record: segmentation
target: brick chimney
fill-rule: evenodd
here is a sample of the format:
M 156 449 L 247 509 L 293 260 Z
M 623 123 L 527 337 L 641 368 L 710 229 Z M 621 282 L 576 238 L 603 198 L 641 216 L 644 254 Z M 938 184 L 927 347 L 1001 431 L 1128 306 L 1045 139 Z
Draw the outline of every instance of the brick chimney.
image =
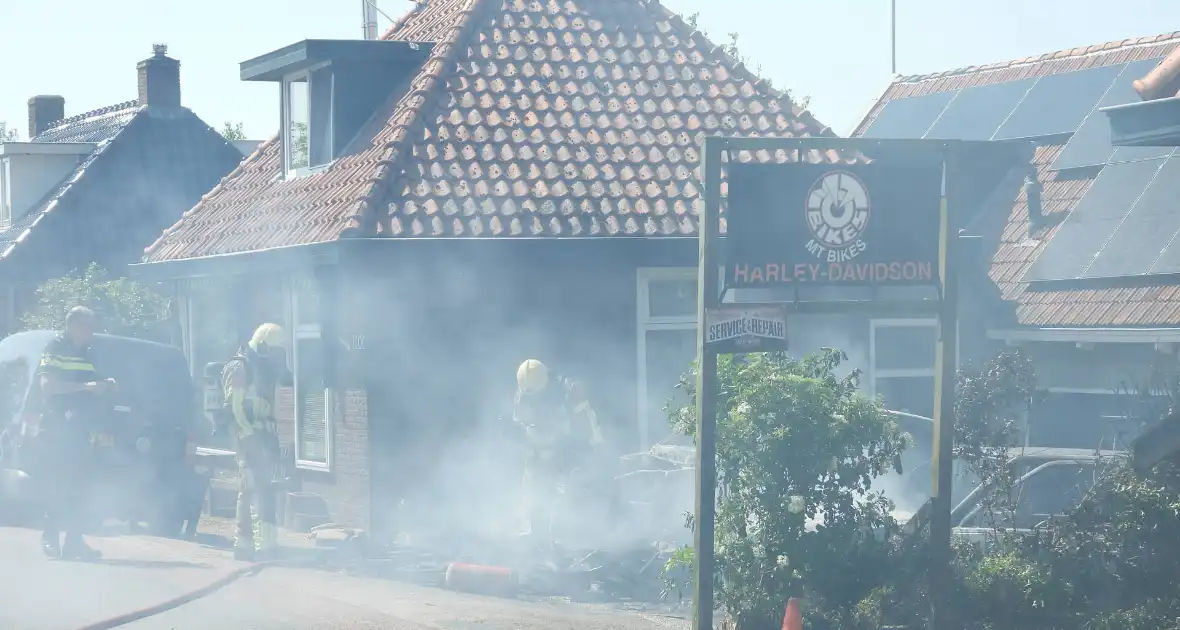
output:
M 65 102 L 63 96 L 53 95 L 39 95 L 31 97 L 28 101 L 28 139 L 33 138 L 52 126 L 52 124 L 65 118 L 64 107 Z
M 179 61 L 167 56 L 167 45 L 157 43 L 153 48 L 153 56 L 137 64 L 138 88 L 138 101 L 140 105 L 163 107 L 178 107 L 182 104 L 180 98 Z

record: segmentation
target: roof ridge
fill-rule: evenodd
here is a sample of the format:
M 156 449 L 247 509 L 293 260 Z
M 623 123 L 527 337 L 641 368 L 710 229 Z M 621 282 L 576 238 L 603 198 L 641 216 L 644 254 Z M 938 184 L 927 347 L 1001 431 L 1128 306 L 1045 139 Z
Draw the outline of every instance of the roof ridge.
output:
M 709 52 L 723 58 L 734 72 L 743 76 L 750 81 L 756 90 L 763 90 L 770 96 L 783 103 L 788 104 L 792 115 L 800 119 L 802 123 L 820 128 L 818 135 L 834 134 L 830 127 L 819 121 L 808 109 L 800 107 L 789 95 L 788 90 L 781 90 L 771 85 L 769 81 L 759 76 L 741 61 L 730 55 L 723 45 L 719 45 L 712 41 L 704 31 L 687 23 L 681 14 L 663 5 L 661 0 L 638 0 L 650 10 L 657 10 L 675 28 L 689 35 L 698 34 L 707 45 Z
M 1119 40 L 1036 55 L 1018 59 L 965 67 L 925 74 L 909 75 L 902 75 L 895 78 L 892 84 L 907 83 L 916 83 L 928 80 L 999 70 L 1045 62 L 1053 60 L 1104 54 L 1131 48 L 1144 47 L 1175 39 L 1180 39 L 1180 30 L 1151 36 Z
M 138 99 L 131 100 L 103 107 L 51 122 L 52 126 L 45 129 L 42 133 L 64 126 L 83 121 L 90 118 L 114 113 L 139 106 Z
M 382 188 L 389 185 L 407 152 L 402 150 L 412 136 L 409 130 L 419 125 L 422 112 L 427 110 L 446 83 L 445 78 L 456 71 L 454 62 L 463 42 L 472 34 L 473 17 L 481 7 L 490 6 L 485 0 L 467 0 L 467 6 L 462 10 L 448 36 L 437 41 L 404 95 L 398 102 L 418 100 L 410 108 L 402 122 L 387 122 L 386 129 L 393 127 L 392 139 L 387 143 L 383 154 L 377 164 L 377 172 L 366 182 L 349 217 L 347 231 L 342 236 L 358 230 L 360 236 L 373 236 L 381 218 L 374 207 L 383 192 Z M 402 17 L 406 19 L 426 3 L 421 3 Z M 392 114 L 399 108 L 395 105 Z
M 426 5 L 425 1 L 417 0 L 411 0 L 414 6 L 405 12 L 390 25 L 380 37 L 381 40 L 390 40 L 402 26 L 406 24 L 409 20 L 424 9 Z

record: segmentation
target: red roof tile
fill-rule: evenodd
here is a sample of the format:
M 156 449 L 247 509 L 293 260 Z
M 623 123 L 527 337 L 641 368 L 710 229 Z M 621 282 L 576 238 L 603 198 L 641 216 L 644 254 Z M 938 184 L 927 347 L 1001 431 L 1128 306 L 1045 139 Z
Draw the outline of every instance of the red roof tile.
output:
M 703 138 L 708 134 L 807 137 L 833 134 L 829 129 L 792 104 L 654 0 L 428 0 L 399 20 L 384 37 L 389 39 L 436 42 L 430 57 L 397 102 L 382 114 L 372 139 L 362 134 L 357 151 L 337 160 L 326 172 L 289 181 L 279 179 L 280 144 L 272 139 L 147 250 L 146 261 L 162 261 L 329 240 L 342 236 L 526 236 L 693 235 L 701 200 L 698 168 Z M 838 160 L 829 152 L 808 156 L 813 160 Z
M 1151 326 L 1180 325 L 1180 286 L 1162 281 L 1149 287 L 1137 280 L 1136 288 L 1040 289 L 1021 282 L 1026 272 L 1055 231 L 1055 227 L 1029 238 L 1027 200 L 1022 192 L 1014 203 L 988 272 L 1004 299 L 1015 304 L 1018 324 L 1046 327 L 1087 326 Z M 1079 48 L 1018 60 L 919 76 L 899 77 L 885 92 L 854 133 L 859 136 L 891 100 L 1085 69 L 1162 57 L 1180 49 L 1180 31 L 1156 36 Z M 1035 158 L 1042 187 L 1042 210 L 1050 225 L 1056 225 L 1077 204 L 1099 172 L 1097 168 L 1064 173 L 1049 170 L 1064 145 L 1059 144 L 1039 147 Z

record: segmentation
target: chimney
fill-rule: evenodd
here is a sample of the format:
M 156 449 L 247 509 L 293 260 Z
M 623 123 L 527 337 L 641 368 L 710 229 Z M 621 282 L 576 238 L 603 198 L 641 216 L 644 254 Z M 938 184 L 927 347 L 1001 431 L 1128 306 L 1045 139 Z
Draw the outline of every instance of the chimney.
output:
M 1041 193 L 1043 187 L 1039 181 L 1037 168 L 1035 164 L 1030 163 L 1025 178 L 1024 188 L 1029 222 L 1028 230 L 1030 236 L 1044 225 L 1044 218 Z
M 140 105 L 170 108 L 180 107 L 181 103 L 180 96 L 179 61 L 166 56 L 168 46 L 156 43 L 153 47 L 153 57 L 137 63 L 138 89 L 138 100 Z
M 64 107 L 64 97 L 56 95 L 41 95 L 32 97 L 28 101 L 28 136 L 30 140 L 52 126 L 52 124 L 65 118 Z

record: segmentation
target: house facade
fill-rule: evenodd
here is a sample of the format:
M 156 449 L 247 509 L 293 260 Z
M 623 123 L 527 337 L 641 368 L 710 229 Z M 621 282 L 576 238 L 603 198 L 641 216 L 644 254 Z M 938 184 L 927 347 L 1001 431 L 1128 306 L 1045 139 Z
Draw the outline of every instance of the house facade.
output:
M 157 46 L 150 57 L 137 64 L 138 97 L 134 100 L 67 117 L 63 96 L 35 96 L 29 99 L 28 142 L 0 142 L 0 326 L 9 332 L 34 297 L 34 289 L 46 279 L 73 272 L 95 261 L 117 274 L 141 257 L 142 250 L 236 166 L 244 155 L 181 103 L 179 61 L 166 56 L 166 47 Z
M 894 80 L 853 133 L 866 138 L 912 137 L 1026 141 L 1036 153 L 1023 184 L 996 198 L 992 209 L 972 219 L 967 232 L 978 241 L 989 282 L 980 285 L 986 337 L 995 344 L 1019 346 L 1035 361 L 1039 378 L 1049 397 L 1031 414 L 1028 438 L 1031 444 L 1083 448 L 1125 448 L 1141 429 L 1129 407 L 1134 396 L 1119 395 L 1152 386 L 1152 373 L 1174 372 L 1180 335 L 1180 288 L 1173 259 L 1180 254 L 1180 214 L 1174 207 L 1180 171 L 1180 158 L 1173 158 L 1174 146 L 1147 146 L 1142 135 L 1138 146 L 1120 146 L 1114 110 L 1133 112 L 1168 106 L 1168 98 L 1152 106 L 1145 98 L 1174 97 L 1180 33 L 1091 46 L 1014 61 Z
M 697 218 L 702 202 L 699 167 L 703 138 L 708 134 L 795 137 L 833 136 L 832 131 L 772 89 L 658 2 L 431 0 L 413 8 L 379 41 L 304 41 L 241 64 L 242 79 L 276 82 L 281 91 L 283 129 L 150 246 L 136 274 L 174 285 L 184 324 L 186 349 L 198 374 L 206 363 L 222 361 L 262 321 L 282 322 L 291 333 L 294 388 L 280 391 L 280 431 L 295 447 L 304 489 L 326 496 L 334 519 L 388 530 L 397 523 L 396 506 L 416 492 L 428 492 L 447 455 L 501 429 L 511 414 L 515 368 L 523 359 L 536 358 L 586 382 L 612 446 L 619 452 L 636 452 L 671 437 L 664 407 L 695 355 Z M 851 367 L 864 369 L 866 388 L 909 412 L 931 415 L 935 322 L 925 315 L 884 318 L 809 315 L 791 318 L 790 343 L 797 352 L 831 345 L 849 351 Z M 809 161 L 843 162 L 835 152 L 814 152 Z

